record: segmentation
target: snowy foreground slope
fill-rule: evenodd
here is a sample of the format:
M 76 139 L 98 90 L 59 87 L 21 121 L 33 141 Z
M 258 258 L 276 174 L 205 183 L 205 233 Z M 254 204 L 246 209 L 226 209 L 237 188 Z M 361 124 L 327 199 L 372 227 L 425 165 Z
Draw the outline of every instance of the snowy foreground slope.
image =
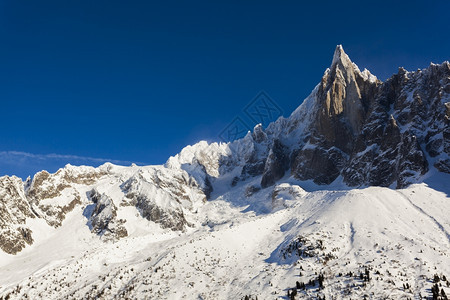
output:
M 97 168 L 68 165 L 52 174 L 42 170 L 24 182 L 15 176 L 0 176 L 0 299 L 276 299 L 445 299 L 450 293 L 450 66 L 448 62 L 412 72 L 403 69 L 383 83 L 367 70 L 361 71 L 338 45 L 331 64 L 314 90 L 288 118 L 281 117 L 266 128 L 258 125 L 243 138 L 230 143 L 208 143 L 203 141 L 187 147 L 160 166 L 118 166 L 108 163 Z
M 361 299 L 365 296 L 373 299 L 430 297 L 433 275 L 450 275 L 450 202 L 447 194 L 436 190 L 425 183 L 412 185 L 400 190 L 378 187 L 359 189 L 319 189 L 313 184 L 303 182 L 312 190 L 306 191 L 300 187 L 302 183 L 289 180 L 272 188 L 262 190 L 245 199 L 238 198 L 246 187 L 246 183 L 200 206 L 188 220 L 195 225 L 184 232 L 165 230 L 130 213 L 127 217 L 135 220 L 125 224 L 130 236 L 115 242 L 105 242 L 99 237 L 91 234 L 80 206 L 69 214 L 62 226 L 50 233 L 46 232 L 44 224 L 32 224 L 37 234 L 35 244 L 14 256 L 1 254 L 0 294 L 13 299 L 72 298 L 187 299 L 240 299 L 250 294 L 261 299 L 287 298 L 288 289 L 296 287 L 296 281 L 306 284 L 306 288 L 298 290 L 298 298 L 315 298 L 322 295 L 329 299 Z M 323 288 L 319 289 L 318 277 L 322 273 L 324 277 Z M 361 279 L 360 274 L 364 274 L 367 268 L 370 280 Z M 442 282 L 445 293 L 450 294 L 447 282 Z M 99 185 L 110 185 L 109 181 Z M 314 279 L 314 285 L 307 284 Z

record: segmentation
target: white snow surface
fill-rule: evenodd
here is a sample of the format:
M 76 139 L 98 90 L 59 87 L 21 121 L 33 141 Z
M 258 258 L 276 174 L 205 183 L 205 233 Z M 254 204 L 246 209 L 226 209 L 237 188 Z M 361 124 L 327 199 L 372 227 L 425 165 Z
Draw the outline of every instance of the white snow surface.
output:
M 10 295 L 10 299 L 69 299 L 92 298 L 110 299 L 123 297 L 133 299 L 240 299 L 248 295 L 262 299 L 286 299 L 287 291 L 295 287 L 296 281 L 307 283 L 321 274 L 325 275 L 324 288 L 319 289 L 317 284 L 298 291 L 298 299 L 324 296 L 328 299 L 361 299 L 365 296 L 374 299 L 389 298 L 394 299 L 430 296 L 431 280 L 435 274 L 450 276 L 450 206 L 449 189 L 445 190 L 446 175 L 439 174 L 440 182 L 432 177 L 425 179 L 427 183 L 415 184 L 401 190 L 377 187 L 361 189 L 349 189 L 342 186 L 320 187 L 310 182 L 298 182 L 287 176 L 276 185 L 259 191 L 249 197 L 243 196 L 247 187 L 258 182 L 260 177 L 252 178 L 223 193 L 215 192 L 208 202 L 194 203 L 195 209 L 187 210 L 187 218 L 191 225 L 185 232 L 162 229 L 156 224 L 141 218 L 134 207 L 121 207 L 118 201 L 124 195 L 118 185 L 130 174 L 148 175 L 155 171 L 154 167 L 121 167 L 110 165 L 116 176 L 104 176 L 94 185 L 97 190 L 110 196 L 118 208 L 118 215 L 124 219 L 129 236 L 116 241 L 103 241 L 101 237 L 91 233 L 87 225 L 88 219 L 83 215 L 88 199 L 82 199 L 83 203 L 68 214 L 60 227 L 56 229 L 50 227 L 41 219 L 29 219 L 27 223 L 33 231 L 35 242 L 16 255 L 0 254 L 0 296 Z M 367 267 L 372 280 L 365 282 L 359 277 Z M 297 254 L 302 249 L 309 249 L 311 256 Z M 442 287 L 448 295 L 450 290 L 444 282 Z M 404 289 L 406 282 L 411 288 Z M 295 244 L 300 239 L 304 244 Z M 91 187 L 83 187 L 87 192 Z

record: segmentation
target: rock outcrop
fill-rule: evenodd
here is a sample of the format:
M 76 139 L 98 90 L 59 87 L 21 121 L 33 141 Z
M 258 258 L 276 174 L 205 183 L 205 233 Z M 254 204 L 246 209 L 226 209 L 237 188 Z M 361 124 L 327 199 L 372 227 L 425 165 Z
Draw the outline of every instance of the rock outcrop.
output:
M 381 85 L 378 89 L 374 102 L 370 108 L 370 113 L 357 139 L 348 163 L 342 172 L 345 182 L 352 186 L 365 184 L 370 185 L 388 186 L 394 183 L 398 189 L 416 181 L 429 170 L 430 164 L 435 166 L 439 171 L 448 173 L 445 166 L 449 156 L 448 145 L 449 138 L 448 134 L 449 126 L 445 108 L 450 99 L 450 64 L 446 62 L 441 65 L 432 65 L 427 69 L 414 72 L 408 72 L 401 68 L 398 73 Z
M 274 184 L 278 180 L 282 178 L 285 174 L 286 170 L 288 169 L 289 163 L 288 149 L 279 141 L 281 140 L 275 139 L 272 144 L 267 157 L 265 160 L 264 168 L 261 181 L 261 187 L 265 188 Z
M 0 250 L 10 254 L 16 254 L 33 243 L 33 228 L 29 226 L 29 219 L 40 219 L 49 226 L 57 228 L 62 226 L 68 215 L 77 212 L 86 218 L 86 224 L 93 234 L 100 236 L 104 241 L 115 240 L 128 236 L 126 217 L 131 214 L 123 211 L 130 208 L 135 210 L 137 216 L 157 224 L 164 229 L 184 231 L 190 224 L 185 214 L 206 201 L 212 188 L 204 166 L 196 170 L 196 176 L 189 175 L 183 168 L 167 168 L 160 166 L 136 167 L 121 167 L 110 164 L 105 164 L 97 168 L 81 166 L 77 167 L 68 165 L 52 174 L 42 170 L 24 183 L 20 178 L 5 176 L 0 178 Z
M 329 184 L 337 178 L 346 164 L 353 150 L 356 137 L 360 134 L 366 120 L 369 109 L 374 100 L 377 87 L 382 83 L 366 70 L 361 72 L 357 66 L 351 61 L 340 45 L 335 51 L 331 67 L 327 69 L 320 83 L 315 97 L 316 105 L 316 110 L 312 111 L 313 119 L 308 128 L 309 136 L 306 144 L 294 153 L 291 165 L 293 175 L 302 180 L 311 179 L 320 184 Z
M 35 218 L 24 192 L 23 183 L 20 178 L 13 176 L 4 176 L 0 178 L 0 249 L 9 254 L 15 254 L 23 249 L 27 245 L 31 245 L 33 242 L 32 231 L 26 224 L 27 218 Z
M 55 174 L 50 174 L 46 171 L 42 171 L 36 174 L 26 190 L 26 194 L 32 208 L 36 215 L 45 219 L 50 226 L 57 227 L 61 226 L 66 214 L 72 211 L 76 206 L 81 204 L 81 195 L 74 185 L 90 185 L 94 184 L 103 176 L 108 175 L 107 168 L 79 167 L 68 165 L 64 168 L 60 169 Z
M 450 142 L 450 66 L 447 61 L 440 65 L 432 64 L 426 69 L 413 72 L 408 72 L 402 68 L 386 82 L 381 82 L 367 70 L 361 71 L 349 58 L 340 45 L 335 51 L 331 67 L 326 70 L 319 84 L 301 106 L 288 118 L 281 118 L 269 126 L 265 131 L 260 127 L 256 127 L 251 135 L 244 138 L 252 142 L 251 154 L 242 167 L 241 179 L 262 175 L 261 187 L 271 186 L 284 175 L 286 163 L 290 167 L 291 175 L 300 180 L 311 180 L 318 184 L 330 184 L 339 177 L 350 186 L 362 186 L 367 185 L 404 187 L 411 183 L 416 182 L 433 166 L 439 171 L 450 173 L 450 160 L 449 156 Z
M 164 168 L 157 168 L 148 170 L 140 170 L 121 185 L 121 188 L 125 195 L 125 200 L 120 204 L 123 206 L 135 206 L 143 218 L 158 224 L 163 228 L 168 228 L 172 230 L 185 230 L 186 226 L 190 225 L 185 216 L 184 209 L 191 209 L 195 203 L 206 201 L 206 196 L 201 188 L 193 178 L 188 176 L 186 172 L 180 170 L 171 172 Z
M 117 219 L 117 208 L 113 201 L 110 197 L 103 193 L 101 195 L 95 188 L 88 193 L 89 199 L 94 203 L 93 208 L 88 224 L 92 232 L 103 237 L 107 239 L 119 239 L 128 236 L 128 233 L 126 229 L 123 225 L 127 220 L 121 219 Z

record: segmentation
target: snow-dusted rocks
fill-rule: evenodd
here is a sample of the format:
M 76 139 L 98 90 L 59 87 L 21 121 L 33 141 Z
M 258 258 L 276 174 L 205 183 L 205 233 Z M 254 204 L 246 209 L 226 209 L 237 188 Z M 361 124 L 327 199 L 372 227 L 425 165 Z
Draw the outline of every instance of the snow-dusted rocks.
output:
M 276 185 L 273 189 L 271 196 L 272 202 L 272 208 L 274 209 L 282 207 L 286 207 L 285 201 L 296 201 L 305 196 L 306 196 L 307 192 L 298 185 L 294 185 L 287 183 L 281 183 L 283 184 Z
M 410 72 L 400 68 L 399 73 L 383 83 L 365 69 L 362 73 L 349 58 L 341 46 L 337 46 L 331 67 L 327 69 L 319 85 L 298 109 L 287 119 L 281 118 L 269 126 L 265 132 L 260 128 L 255 128 L 252 135 L 253 153 L 243 167 L 243 177 L 263 175 L 261 185 L 265 187 L 272 185 L 284 175 L 284 163 L 289 165 L 291 175 L 301 180 L 312 180 L 319 184 L 330 184 L 339 177 L 350 186 L 362 186 L 367 185 L 404 187 L 419 180 L 429 170 L 430 164 L 442 172 L 449 172 L 450 128 L 449 130 L 450 73 L 448 61 L 438 65 L 432 64 L 428 69 Z
M 450 75 L 449 63 L 445 62 L 441 65 L 432 65 L 427 69 L 414 72 L 408 72 L 401 68 L 398 73 L 381 85 L 371 108 L 371 112 L 355 144 L 355 148 L 343 173 L 346 182 L 352 185 L 365 184 L 387 186 L 395 182 L 397 187 L 403 187 L 418 180 L 423 175 L 434 165 L 439 171 L 446 172 L 446 162 L 449 152 L 445 147 L 448 143 L 449 123 L 445 116 L 446 112 L 445 106 L 450 100 L 450 91 L 449 87 Z
M 78 213 L 85 221 L 85 225 L 94 235 L 98 235 L 104 241 L 121 239 L 129 234 L 127 228 L 134 227 L 128 223 L 130 218 L 134 222 L 133 212 L 149 222 L 155 223 L 162 228 L 183 232 L 190 224 L 185 215 L 194 211 L 207 200 L 211 187 L 204 168 L 200 168 L 195 174 L 191 175 L 181 168 L 166 168 L 162 166 L 133 167 L 119 167 L 108 163 L 97 168 L 83 166 L 79 167 L 68 165 L 53 174 L 43 171 L 38 173 L 24 184 L 18 177 L 0 177 L 0 247 L 5 253 L 15 254 L 33 243 L 33 229 L 27 224 L 27 220 L 36 218 L 45 221 L 50 228 L 44 230 L 51 231 L 50 227 L 58 228 L 63 225 L 68 214 Z
M 15 254 L 23 249 L 27 245 L 31 245 L 33 241 L 32 232 L 26 224 L 26 219 L 35 217 L 25 196 L 22 180 L 14 176 L 13 177 L 5 176 L 0 177 L 0 249 L 5 252 L 11 254 Z
M 103 176 L 108 174 L 106 167 L 101 168 L 85 167 L 75 167 L 68 164 L 66 167 L 59 170 L 54 174 L 50 174 L 46 171 L 42 171 L 36 174 L 26 190 L 27 198 L 34 212 L 37 216 L 45 219 L 50 226 L 56 227 L 61 226 L 66 214 L 74 209 L 74 207 L 80 204 L 82 196 L 76 186 L 82 186 L 91 185 L 97 182 L 97 180 Z
M 184 230 L 189 224 L 184 215 L 183 208 L 191 208 L 197 204 L 206 201 L 206 197 L 196 183 L 185 173 L 179 172 L 168 172 L 163 168 L 159 169 L 141 170 L 131 177 L 120 186 L 125 195 L 125 198 L 121 205 L 124 206 L 133 206 L 137 208 L 142 217 L 159 224 L 163 228 L 169 228 L 173 230 Z
M 166 165 L 176 166 L 175 160 L 189 173 L 212 181 L 227 174 L 235 174 L 232 184 L 262 175 L 260 185 L 265 188 L 274 184 L 287 173 L 300 180 L 312 180 L 318 184 L 329 184 L 339 178 L 351 186 L 364 186 L 368 185 L 404 187 L 419 180 L 432 166 L 442 172 L 449 172 L 450 130 L 450 74 L 448 61 L 438 65 L 432 64 L 426 69 L 410 73 L 400 67 L 399 72 L 383 83 L 367 70 L 361 71 L 350 59 L 341 46 L 337 46 L 330 68 L 326 70 L 320 83 L 298 109 L 287 118 L 280 118 L 265 129 L 258 125 L 243 138 L 230 144 L 209 144 L 202 142 L 186 148 Z
M 285 173 L 289 166 L 289 158 L 288 149 L 277 139 L 275 139 L 272 144 L 265 162 L 264 169 L 261 180 L 261 187 L 265 188 L 274 184 L 285 175 Z
M 121 224 L 126 223 L 124 219 L 117 219 L 117 208 L 111 198 L 105 194 L 100 194 L 94 187 L 88 194 L 89 199 L 95 204 L 86 207 L 85 212 L 85 216 L 90 215 L 88 225 L 92 232 L 107 238 L 117 239 L 128 236 L 126 228 Z

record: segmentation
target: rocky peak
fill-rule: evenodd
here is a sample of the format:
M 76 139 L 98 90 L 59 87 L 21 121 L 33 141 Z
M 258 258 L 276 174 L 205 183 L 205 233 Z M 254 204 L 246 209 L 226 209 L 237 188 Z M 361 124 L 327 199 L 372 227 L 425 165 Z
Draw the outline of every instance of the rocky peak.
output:
M 409 72 L 403 68 L 384 83 L 380 81 L 367 70 L 361 72 L 339 45 L 335 51 L 331 65 L 312 94 L 314 101 L 311 106 L 311 96 L 306 99 L 310 104 L 301 106 L 296 111 L 296 115 L 302 115 L 307 124 L 295 126 L 306 128 L 303 135 L 297 137 L 297 146 L 290 149 L 290 160 L 291 174 L 298 179 L 305 180 L 311 179 L 318 184 L 329 184 L 341 175 L 346 183 L 352 186 L 367 185 L 395 186 L 400 188 L 418 180 L 428 171 L 430 163 L 427 159 L 427 155 L 431 156 L 435 167 L 440 171 L 450 173 L 449 113 L 450 101 L 450 70 L 448 61 L 439 65 L 431 64 L 428 68 L 414 72 Z M 308 110 L 308 118 L 299 110 L 303 108 Z M 285 127 L 292 126 L 286 123 Z
M 353 64 L 349 57 L 345 52 L 342 46 L 343 45 L 337 45 L 334 53 L 332 63 L 330 69 L 331 69 L 335 68 L 339 66 L 343 70 L 354 67 L 353 66 Z
M 306 100 L 292 114 L 289 118 L 281 118 L 264 129 L 259 125 L 243 139 L 232 144 L 242 144 L 249 155 L 243 161 L 241 176 L 235 180 L 245 180 L 249 177 L 262 176 L 261 187 L 268 187 L 284 176 L 286 170 L 290 168 L 291 175 L 301 180 L 312 180 L 319 184 L 329 184 L 340 176 L 349 186 L 374 185 L 402 187 L 417 180 L 428 171 L 429 166 L 424 149 L 433 158 L 435 167 L 444 172 L 450 172 L 449 144 L 450 90 L 449 64 L 431 65 L 427 68 L 416 72 L 409 72 L 403 68 L 384 83 L 380 81 L 366 69 L 361 72 L 357 65 L 352 62 L 340 44 L 335 50 L 330 68 L 326 70 L 320 82 Z
M 377 88 L 381 83 L 368 71 L 361 72 L 344 51 L 342 46 L 338 45 L 335 51 L 331 65 L 322 78 L 317 91 L 315 110 L 310 113 L 313 114 L 312 121 L 308 126 L 309 138 L 302 147 L 293 153 L 291 164 L 292 173 L 296 177 L 303 180 L 313 179 L 316 183 L 329 184 L 339 176 L 340 171 L 347 161 L 355 145 L 356 137 L 360 134 L 367 117 L 371 103 L 373 103 Z
M 253 140 L 257 143 L 261 143 L 265 141 L 267 138 L 267 136 L 262 127 L 262 124 L 257 124 L 254 128 L 253 133 L 252 131 L 252 136 Z
M 450 173 L 450 132 L 449 128 L 450 112 L 450 70 L 448 61 L 438 65 L 432 64 L 426 69 L 410 72 L 402 68 L 384 83 L 379 80 L 366 69 L 361 72 L 358 66 L 352 62 L 340 44 L 335 49 L 331 64 L 312 93 L 292 114 L 289 118 L 280 118 L 265 129 L 258 125 L 241 140 L 234 141 L 219 161 L 227 163 L 227 171 L 232 171 L 234 167 L 243 167 L 239 177 L 234 177 L 232 184 L 250 177 L 261 176 L 261 188 L 274 185 L 290 167 L 292 177 L 302 180 L 312 180 L 318 184 L 329 184 L 339 177 L 350 186 L 371 185 L 403 187 L 413 182 L 417 182 L 429 169 L 430 164 L 440 171 Z M 431 157 L 433 161 L 428 161 L 427 156 Z M 239 161 L 236 157 L 244 158 Z
M 352 147 L 351 141 L 361 130 L 369 105 L 373 98 L 373 92 L 378 84 L 378 80 L 373 80 L 367 70 L 365 75 L 359 71 L 358 67 L 353 63 L 343 49 L 339 44 L 336 48 L 330 69 L 323 76 L 320 84 L 318 94 L 319 110 L 313 127 L 317 139 L 322 141 L 330 145 L 335 145 L 343 151 L 348 153 Z
M 322 137 L 328 142 L 333 144 L 338 143 L 340 148 L 347 152 L 352 147 L 348 143 L 351 138 L 359 133 L 362 127 L 368 107 L 373 98 L 373 90 L 378 85 L 378 81 L 372 79 L 370 72 L 366 70 L 364 75 L 343 50 L 342 45 L 338 45 L 335 51 L 330 69 L 326 72 L 322 78 L 318 93 L 318 98 L 320 110 L 317 116 L 317 122 L 314 126 L 318 135 Z

